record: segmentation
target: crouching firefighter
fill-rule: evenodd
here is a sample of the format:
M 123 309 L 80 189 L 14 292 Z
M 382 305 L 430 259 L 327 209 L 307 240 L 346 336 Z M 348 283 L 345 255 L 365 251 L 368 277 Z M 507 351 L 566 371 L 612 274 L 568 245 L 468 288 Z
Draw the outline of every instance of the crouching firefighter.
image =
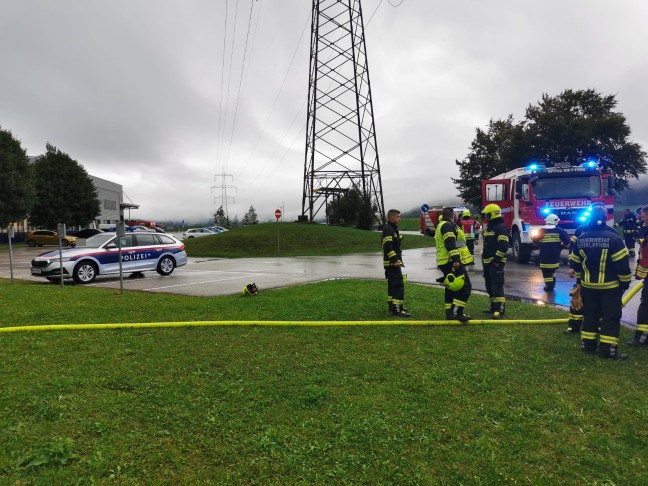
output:
M 390 313 L 397 317 L 406 318 L 411 316 L 404 306 L 404 280 L 402 272 L 403 265 L 402 258 L 402 253 L 400 245 L 401 237 L 397 227 L 400 220 L 400 211 L 391 208 L 388 212 L 388 221 L 383 230 L 382 235 L 383 261 L 387 283 L 388 304 Z
M 490 309 L 484 312 L 488 314 L 492 314 L 493 319 L 501 319 L 505 314 L 504 277 L 504 267 L 506 260 L 506 255 L 509 245 L 508 231 L 505 226 L 501 213 L 501 208 L 495 204 L 489 204 L 484 209 L 482 213 L 482 220 L 487 222 L 487 227 L 483 234 L 483 245 L 482 255 L 483 273 L 486 289 L 491 301 Z
M 591 213 L 588 228 L 575 242 L 573 251 L 570 256 L 570 266 L 580 280 L 584 319 L 581 332 L 582 350 L 590 354 L 597 354 L 602 358 L 618 360 L 627 359 L 627 355 L 618 353 L 620 322 L 622 315 L 622 295 L 629 287 L 631 279 L 628 250 L 619 236 L 603 229 L 606 224 L 607 214 L 605 208 L 593 207 Z
M 464 233 L 454 222 L 454 210 L 450 206 L 442 210 L 441 219 L 436 229 L 435 238 L 437 253 L 437 266 L 443 273 L 443 277 L 438 281 L 443 281 L 445 287 L 445 320 L 458 320 L 465 323 L 472 318 L 463 311 L 471 294 L 471 282 L 465 266 L 473 263 L 473 258 L 469 251 Z
M 570 238 L 566 231 L 557 226 L 560 220 L 556 214 L 551 214 L 545 218 L 546 225 L 539 229 L 538 233 L 532 238 L 532 242 L 539 247 L 540 259 L 540 266 L 545 284 L 544 289 L 548 292 L 553 291 L 556 283 L 555 272 L 559 268 L 561 251 L 568 248 L 570 244 Z

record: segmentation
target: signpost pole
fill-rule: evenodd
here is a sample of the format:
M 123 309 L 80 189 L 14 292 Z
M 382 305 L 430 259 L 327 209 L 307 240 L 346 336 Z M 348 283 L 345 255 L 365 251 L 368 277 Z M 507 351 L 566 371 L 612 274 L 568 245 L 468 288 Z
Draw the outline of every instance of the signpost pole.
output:
M 280 252 L 280 240 L 279 225 L 279 221 L 282 216 L 282 212 L 280 209 L 276 209 L 275 213 L 275 217 L 277 221 L 277 253 L 279 256 Z
M 12 239 L 14 236 L 14 230 L 13 226 L 9 225 L 7 231 L 8 235 L 9 251 L 10 271 L 11 279 L 11 283 L 14 284 L 13 262 L 12 247 Z
M 121 238 L 125 236 L 125 221 L 121 221 L 117 223 L 117 232 L 116 230 L 117 235 L 118 253 L 119 272 L 120 278 L 120 295 L 123 295 L 123 274 L 122 259 L 122 255 Z
M 63 271 L 62 250 L 62 238 L 66 238 L 66 229 L 65 224 L 60 223 L 57 227 L 57 233 L 59 249 L 59 261 L 60 267 L 59 265 L 60 275 L 60 284 L 62 288 L 64 285 Z

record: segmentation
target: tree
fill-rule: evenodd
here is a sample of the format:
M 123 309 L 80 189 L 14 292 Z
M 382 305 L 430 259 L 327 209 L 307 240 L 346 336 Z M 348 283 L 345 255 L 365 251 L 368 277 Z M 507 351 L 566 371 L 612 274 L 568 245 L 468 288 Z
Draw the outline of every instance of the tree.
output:
M 83 167 L 69 156 L 48 143 L 46 147 L 46 154 L 35 161 L 34 168 L 36 191 L 36 202 L 30 214 L 30 220 L 33 225 L 54 228 L 58 222 L 71 226 L 84 226 L 96 218 L 101 212 L 99 199 L 94 184 Z
M 226 215 L 223 206 L 221 205 L 214 214 L 214 225 L 216 226 L 220 226 L 225 228 L 229 228 L 230 224 L 229 220 Z
M 249 209 L 245 214 L 243 217 L 243 224 L 245 225 L 258 223 L 258 217 L 255 209 L 252 204 Z
M 340 224 L 346 226 L 353 226 L 359 229 L 371 229 L 374 218 L 374 211 L 368 198 L 364 198 L 358 189 L 352 188 L 342 195 L 334 198 L 328 205 L 328 213 L 332 224 Z
M 26 218 L 33 205 L 35 198 L 35 194 L 32 169 L 25 151 L 22 147 L 20 142 L 12 136 L 11 132 L 0 128 L 0 226 L 4 227 L 8 224 Z
M 639 144 L 628 141 L 631 132 L 622 113 L 614 111 L 617 105 L 614 94 L 605 96 L 592 89 L 575 91 L 567 90 L 555 97 L 544 94 L 537 105 L 528 105 L 524 121 L 514 124 L 512 114 L 506 120 L 490 121 L 487 132 L 477 128 L 477 135 L 471 145 L 471 150 L 463 162 L 455 161 L 460 170 L 460 177 L 453 180 L 465 202 L 481 206 L 481 180 L 511 169 L 523 166 L 530 160 L 537 161 L 549 167 L 559 163 L 579 164 L 587 160 L 594 159 L 607 166 L 614 172 L 619 190 L 627 188 L 628 180 L 646 172 L 646 154 Z

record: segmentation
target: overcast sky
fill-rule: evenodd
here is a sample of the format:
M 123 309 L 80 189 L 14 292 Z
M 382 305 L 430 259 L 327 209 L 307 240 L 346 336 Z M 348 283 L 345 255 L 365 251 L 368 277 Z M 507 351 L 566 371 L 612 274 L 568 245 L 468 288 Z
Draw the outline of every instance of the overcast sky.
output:
M 42 154 L 48 141 L 82 164 L 90 174 L 122 184 L 125 194 L 142 208 L 131 215 L 156 221 L 208 219 L 220 203 L 222 179 L 214 176 L 226 170 L 228 190 L 230 216 L 242 216 L 252 204 L 262 220 L 270 219 L 281 204 L 291 221 L 301 212 L 309 54 L 311 0 L 228 0 L 228 24 L 225 36 L 225 0 L 2 0 L 0 10 L 0 125 L 19 139 L 29 155 Z M 459 175 L 454 160 L 465 158 L 476 127 L 511 114 L 520 121 L 528 104 L 536 104 L 544 92 L 554 96 L 566 89 L 592 89 L 615 95 L 632 131 L 631 139 L 648 149 L 648 2 L 636 0 L 458 0 L 441 2 L 436 0 L 400 0 L 362 0 L 365 23 L 366 37 L 385 205 L 406 210 L 456 195 L 450 177 Z M 252 10 L 245 65 L 242 69 L 251 6 Z M 237 19 L 234 38 L 234 11 Z

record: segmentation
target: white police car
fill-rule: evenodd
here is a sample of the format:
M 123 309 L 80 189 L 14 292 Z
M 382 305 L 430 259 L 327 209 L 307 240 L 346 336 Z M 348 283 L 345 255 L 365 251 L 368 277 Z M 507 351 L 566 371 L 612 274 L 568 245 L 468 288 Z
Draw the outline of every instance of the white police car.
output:
M 124 273 L 131 273 L 155 270 L 162 276 L 170 275 L 174 269 L 187 263 L 187 256 L 182 242 L 172 236 L 165 234 L 134 232 L 121 237 L 122 261 L 122 269 Z M 87 239 L 86 246 L 62 251 L 63 278 L 73 278 L 75 282 L 83 284 L 90 283 L 99 275 L 119 274 L 118 243 L 116 233 L 102 233 Z M 51 281 L 58 281 L 60 277 L 60 266 L 59 251 L 55 250 L 40 255 L 31 261 L 31 275 L 47 278 Z

